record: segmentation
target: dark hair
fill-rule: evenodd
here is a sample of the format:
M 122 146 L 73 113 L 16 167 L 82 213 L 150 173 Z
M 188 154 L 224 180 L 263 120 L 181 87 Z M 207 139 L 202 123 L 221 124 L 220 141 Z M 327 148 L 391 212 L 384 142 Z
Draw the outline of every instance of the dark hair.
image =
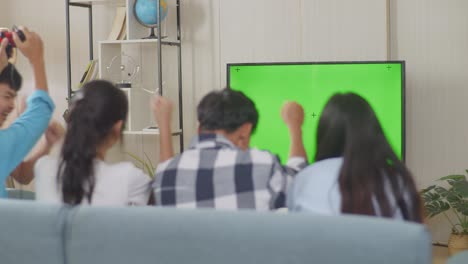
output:
M 393 151 L 384 134 L 380 124 L 373 110 L 366 100 L 356 94 L 350 93 L 332 95 L 322 112 L 317 131 L 317 150 L 315 160 L 319 161 L 324 159 L 336 157 L 343 157 L 344 161 L 339 176 L 339 185 L 342 198 L 341 212 L 346 213 L 372 215 L 380 215 L 386 217 L 392 217 L 395 212 L 392 207 L 393 201 L 389 200 L 393 196 L 396 204 L 404 219 L 409 221 L 422 222 L 420 199 L 410 172 Z M 374 204 L 378 205 L 378 208 L 374 208 Z
M 198 119 L 201 130 L 217 130 L 219 129 L 224 130 L 229 133 L 233 132 L 245 123 L 252 123 L 252 133 L 254 132 L 258 121 L 258 113 L 256 108 L 254 102 L 241 92 L 232 90 L 228 88 L 226 88 L 220 91 L 212 91 L 203 98 L 198 105 L 197 110 Z
M 9 63 L 8 64 L 3 70 L 0 74 L 0 84 L 4 84 L 8 85 L 12 90 L 19 91 L 21 87 L 22 83 L 22 77 L 20 73 L 18 71 L 13 64 Z
M 67 119 L 67 131 L 61 153 L 61 159 L 57 175 L 57 180 L 62 185 L 63 202 L 68 204 L 75 205 L 80 204 L 85 197 L 91 203 L 95 183 L 94 172 L 94 164 L 96 156 L 97 147 L 105 141 L 115 123 L 121 120 L 125 122 L 128 110 L 128 102 L 125 94 L 109 82 L 101 80 L 96 80 L 85 84 L 81 90 L 75 95 L 72 101 L 71 109 Z

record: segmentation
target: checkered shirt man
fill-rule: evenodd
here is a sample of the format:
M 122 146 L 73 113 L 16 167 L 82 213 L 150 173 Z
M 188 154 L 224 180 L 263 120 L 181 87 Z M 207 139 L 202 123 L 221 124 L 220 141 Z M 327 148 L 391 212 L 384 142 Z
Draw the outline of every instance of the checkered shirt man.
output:
M 241 209 L 270 210 L 285 206 L 285 196 L 288 183 L 296 173 L 307 165 L 305 159 L 301 157 L 294 157 L 289 159 L 287 166 L 281 166 L 277 157 L 269 152 L 256 149 L 241 150 L 226 138 L 220 134 L 199 134 L 192 143 L 190 149 L 160 164 L 156 171 L 156 179 L 153 185 L 157 205 L 172 206 L 179 208 L 205 208 L 228 209 L 234 210 Z

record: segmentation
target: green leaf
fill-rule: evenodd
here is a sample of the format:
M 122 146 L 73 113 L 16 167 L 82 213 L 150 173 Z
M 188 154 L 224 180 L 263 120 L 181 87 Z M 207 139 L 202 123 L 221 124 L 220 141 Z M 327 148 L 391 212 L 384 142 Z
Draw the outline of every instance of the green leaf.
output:
M 147 160 L 147 164 L 148 164 L 154 172 L 155 168 L 153 165 L 151 160 L 146 153 L 145 151 L 144 154 Z
M 129 152 L 124 152 L 131 157 L 137 162 L 139 163 L 139 165 L 138 167 L 144 171 L 150 178 L 154 178 L 154 168 L 149 158 L 145 152 L 144 154 L 145 156 L 148 161 L 148 162 L 141 158 L 136 155 Z
M 456 180 L 454 181 L 466 180 L 465 175 L 447 175 L 449 176 L 445 176 L 439 179 L 439 181 L 448 180 Z
M 134 154 L 133 154 L 129 152 L 125 152 L 126 154 L 133 158 L 133 159 L 141 164 L 144 164 L 144 161 L 140 158 Z
M 450 209 L 450 205 L 446 202 L 442 201 L 434 201 L 436 202 L 429 203 L 425 205 L 427 211 L 429 215 L 429 217 L 432 217 L 437 215 Z
M 446 197 L 448 194 L 449 196 L 449 194 L 448 190 L 443 187 L 438 186 L 434 188 L 434 191 L 438 193 L 441 197 Z
M 426 202 L 430 202 L 437 201 L 441 199 L 441 197 L 438 193 L 434 192 L 428 192 L 423 195 L 423 200 Z
M 422 194 L 426 193 L 430 191 L 436 187 L 436 185 L 432 185 L 422 190 L 421 191 L 420 193 Z
M 454 192 L 455 192 L 462 197 L 467 198 L 468 198 L 468 182 L 466 181 L 461 181 L 453 184 L 453 188 Z
M 463 215 L 466 216 L 468 216 L 468 201 L 464 200 L 460 200 L 459 202 L 453 204 L 452 207 L 457 211 Z
M 452 191 L 446 196 L 446 200 L 450 203 L 455 203 L 459 202 L 462 198 L 456 193 Z M 453 188 L 452 189 L 453 191 Z

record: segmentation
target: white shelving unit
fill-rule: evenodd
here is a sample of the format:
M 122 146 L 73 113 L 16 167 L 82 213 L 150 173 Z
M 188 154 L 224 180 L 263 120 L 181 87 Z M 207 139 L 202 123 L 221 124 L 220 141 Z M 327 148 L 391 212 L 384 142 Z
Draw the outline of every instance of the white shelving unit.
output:
M 99 77 L 113 81 L 116 75 L 121 74 L 107 69 L 108 63 L 114 58 L 117 65 L 121 64 L 119 55 L 124 54 L 131 57 L 140 68 L 132 83 L 132 88 L 122 88 L 129 100 L 129 114 L 124 135 L 159 135 L 159 130 L 148 131 L 144 129 L 152 125 L 152 116 L 149 104 L 149 98 L 153 95 L 145 91 L 158 91 L 175 101 L 175 112 L 179 122 L 173 122 L 177 127 L 173 128 L 173 135 L 179 137 L 181 152 L 183 148 L 182 87 L 180 11 L 180 0 L 166 0 L 168 7 L 168 14 L 156 30 L 162 34 L 167 33 L 168 37 L 161 39 L 141 39 L 149 35 L 149 28 L 144 27 L 137 22 L 133 12 L 133 7 L 136 0 L 66 0 L 67 44 L 68 74 L 68 98 L 72 97 L 71 82 L 70 33 L 70 6 L 89 8 L 89 42 L 90 60 L 94 58 L 93 51 L 94 44 L 93 37 L 93 18 L 92 9 L 93 5 L 105 5 L 119 7 L 126 7 L 126 40 L 102 40 L 98 42 Z M 163 59 L 169 62 L 163 65 Z

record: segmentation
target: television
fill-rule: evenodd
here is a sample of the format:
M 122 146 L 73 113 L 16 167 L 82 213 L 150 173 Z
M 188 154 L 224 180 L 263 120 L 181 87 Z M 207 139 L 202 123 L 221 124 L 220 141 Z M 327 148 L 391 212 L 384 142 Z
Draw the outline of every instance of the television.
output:
M 358 94 L 367 100 L 374 110 L 383 128 L 386 137 L 398 157 L 403 160 L 405 155 L 405 80 L 404 76 L 405 66 L 404 61 L 372 61 L 360 62 L 322 62 L 280 63 L 232 63 L 227 65 L 227 84 L 230 89 L 241 91 L 254 101 L 259 114 L 258 126 L 251 139 L 251 146 L 268 150 L 278 155 L 283 164 L 288 160 L 290 143 L 288 131 L 280 116 L 280 110 L 284 102 L 288 100 L 295 100 L 304 107 L 305 115 L 305 121 L 303 127 L 303 138 L 309 161 L 313 162 L 316 149 L 316 132 L 321 112 L 329 98 L 336 93 L 352 92 Z

